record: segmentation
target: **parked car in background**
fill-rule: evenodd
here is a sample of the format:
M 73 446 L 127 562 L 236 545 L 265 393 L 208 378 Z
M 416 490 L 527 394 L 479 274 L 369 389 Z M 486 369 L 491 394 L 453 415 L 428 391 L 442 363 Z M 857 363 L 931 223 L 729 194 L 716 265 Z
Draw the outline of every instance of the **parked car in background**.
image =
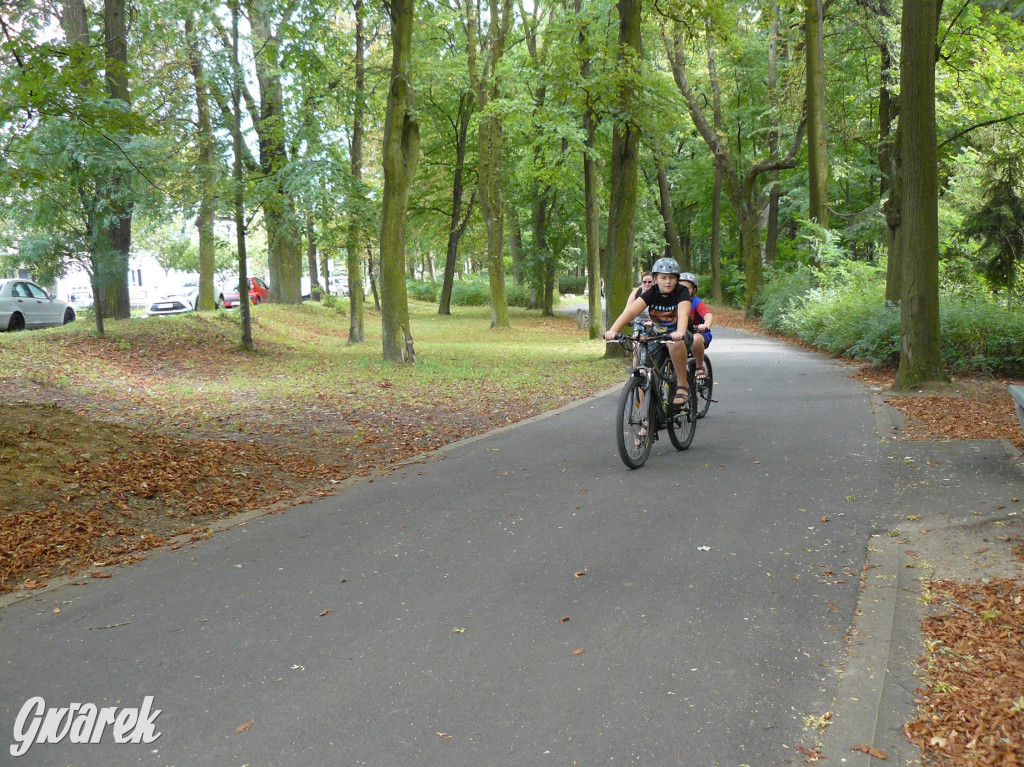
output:
M 334 295 L 343 297 L 348 296 L 348 283 L 347 276 L 335 276 L 330 278 L 329 283 L 329 290 Z
M 219 301 L 224 308 L 234 308 L 240 305 L 240 293 L 238 279 L 225 282 L 219 297 Z M 269 299 L 269 289 L 266 282 L 258 277 L 249 277 L 249 300 L 252 305 L 261 304 Z
M 200 290 L 198 280 L 191 280 L 184 283 L 181 290 L 180 295 L 186 298 L 192 308 L 196 309 L 198 304 L 199 290 Z
M 160 292 L 160 294 L 155 296 L 147 305 L 147 316 L 155 316 L 186 313 L 194 309 L 194 305 L 190 299 L 181 292 Z
M 10 331 L 56 326 L 69 323 L 75 320 L 76 311 L 73 305 L 57 298 L 32 281 L 21 279 L 0 279 L 0 329 Z

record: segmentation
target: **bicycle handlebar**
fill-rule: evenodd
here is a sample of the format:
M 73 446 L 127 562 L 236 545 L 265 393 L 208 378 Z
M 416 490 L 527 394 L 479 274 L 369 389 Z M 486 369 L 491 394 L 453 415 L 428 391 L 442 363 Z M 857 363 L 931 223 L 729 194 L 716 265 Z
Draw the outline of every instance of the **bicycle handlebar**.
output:
M 637 336 L 631 335 L 626 335 L 619 333 L 613 340 L 605 340 L 606 343 L 619 343 L 624 341 L 628 341 L 636 343 L 647 342 L 671 343 L 675 340 L 670 338 L 670 334 L 666 333 L 641 335 Z

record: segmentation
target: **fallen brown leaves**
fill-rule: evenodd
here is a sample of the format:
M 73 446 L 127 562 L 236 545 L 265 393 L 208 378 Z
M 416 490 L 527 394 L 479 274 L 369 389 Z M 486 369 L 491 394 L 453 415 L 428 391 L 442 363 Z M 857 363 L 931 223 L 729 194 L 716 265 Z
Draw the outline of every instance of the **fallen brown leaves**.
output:
M 1008 385 L 1023 383 L 1016 379 L 995 378 L 979 375 L 957 375 L 949 385 L 908 394 L 892 392 L 895 374 L 890 369 L 864 368 L 858 374 L 858 378 L 880 390 L 886 403 L 898 409 L 906 421 L 905 436 L 912 439 L 1005 439 L 1024 451 L 1024 433 L 1016 416 L 1013 401 L 1008 392 Z
M 927 587 L 939 606 L 947 609 L 941 614 L 930 616 L 923 622 L 928 651 L 920 662 L 926 673 L 924 688 L 919 690 L 920 718 L 906 725 L 906 735 L 937 765 L 991 765 L 1009 767 L 1020 765 L 1024 747 L 1024 585 L 1009 579 L 1000 579 L 984 586 L 943 581 L 929 582 Z

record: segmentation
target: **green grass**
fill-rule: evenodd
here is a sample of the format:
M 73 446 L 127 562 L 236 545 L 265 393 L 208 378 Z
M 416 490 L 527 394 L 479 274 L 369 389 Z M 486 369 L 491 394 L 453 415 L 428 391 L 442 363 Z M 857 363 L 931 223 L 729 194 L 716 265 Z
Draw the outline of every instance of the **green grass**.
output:
M 589 340 L 571 317 L 542 318 L 537 312 L 510 308 L 511 329 L 491 329 L 489 307 L 453 307 L 451 316 L 438 316 L 434 303 L 410 302 L 410 319 L 417 357 L 416 365 L 396 365 L 382 361 L 380 314 L 369 307 L 365 315 L 365 344 L 348 345 L 349 316 L 308 301 L 300 306 L 262 305 L 252 309 L 255 354 L 240 349 L 240 313 L 223 311 L 106 322 L 106 339 L 97 339 L 93 325 L 81 322 L 49 330 L 0 335 L 0 365 L 16 379 L 68 392 L 129 401 L 140 410 L 173 418 L 189 416 L 194 424 L 209 424 L 220 415 L 236 415 L 247 407 L 356 409 L 360 403 L 445 403 L 449 408 L 500 406 L 522 400 L 536 409 L 550 408 L 591 394 L 624 380 L 623 362 L 603 359 L 605 343 Z

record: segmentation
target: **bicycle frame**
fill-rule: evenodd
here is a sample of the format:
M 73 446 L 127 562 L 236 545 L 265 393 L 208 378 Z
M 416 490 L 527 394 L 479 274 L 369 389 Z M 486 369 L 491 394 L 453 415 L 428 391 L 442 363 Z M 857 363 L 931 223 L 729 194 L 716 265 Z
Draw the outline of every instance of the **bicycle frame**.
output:
M 655 360 L 655 351 L 658 345 L 664 345 L 666 339 L 664 335 L 638 335 L 631 339 L 641 350 L 640 364 L 631 370 L 630 375 L 641 377 L 644 381 L 643 390 L 645 395 L 644 416 L 651 428 L 656 431 L 663 429 L 667 425 L 669 417 L 668 411 L 675 383 L 674 366 L 666 352 L 665 359 L 659 364 Z M 656 417 L 652 418 L 652 402 L 655 406 L 654 411 Z M 646 355 L 646 362 L 642 359 Z
M 637 366 L 633 367 L 619 398 L 616 420 L 616 440 L 620 458 L 631 469 L 641 468 L 650 454 L 652 444 L 662 429 L 667 430 L 669 439 L 676 450 L 687 450 L 693 439 L 697 422 L 695 392 L 691 378 L 685 403 L 677 406 L 674 402 L 678 388 L 678 375 L 688 376 L 687 370 L 677 371 L 668 353 L 659 363 L 656 344 L 671 342 L 667 334 L 646 334 L 638 328 L 632 336 L 617 335 L 616 340 L 629 349 L 638 351 Z

